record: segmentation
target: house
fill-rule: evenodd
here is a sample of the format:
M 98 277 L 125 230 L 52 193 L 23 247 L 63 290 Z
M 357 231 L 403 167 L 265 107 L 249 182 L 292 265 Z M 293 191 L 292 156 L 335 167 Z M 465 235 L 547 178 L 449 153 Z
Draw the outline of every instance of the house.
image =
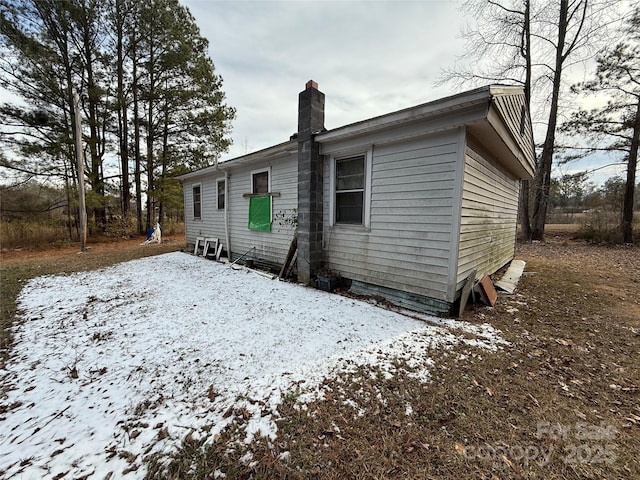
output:
M 522 87 L 491 85 L 330 130 L 324 129 L 324 96 L 312 80 L 299 95 L 298 131 L 289 141 L 181 176 L 184 185 L 186 238 L 192 246 L 198 237 L 218 237 L 233 260 L 248 252 L 253 261 L 273 266 L 282 266 L 297 226 L 297 268 L 299 282 L 313 283 L 318 272 L 326 268 L 351 281 L 353 292 L 379 295 L 398 305 L 440 314 L 449 312 L 473 270 L 477 278 L 497 271 L 514 257 L 520 180 L 533 177 L 534 153 L 531 123 Z

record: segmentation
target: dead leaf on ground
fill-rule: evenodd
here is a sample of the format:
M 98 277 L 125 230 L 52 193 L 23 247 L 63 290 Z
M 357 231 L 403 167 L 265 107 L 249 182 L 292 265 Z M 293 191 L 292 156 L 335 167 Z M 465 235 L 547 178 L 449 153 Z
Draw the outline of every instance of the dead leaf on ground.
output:
M 515 467 L 512 461 L 511 461 L 506 457 L 507 456 L 503 454 L 502 453 L 501 458 L 503 461 L 505 463 L 511 467 L 511 468 L 515 470 Z
M 214 401 L 216 397 L 216 393 L 214 389 L 213 384 L 211 384 L 208 389 L 207 395 L 210 401 Z

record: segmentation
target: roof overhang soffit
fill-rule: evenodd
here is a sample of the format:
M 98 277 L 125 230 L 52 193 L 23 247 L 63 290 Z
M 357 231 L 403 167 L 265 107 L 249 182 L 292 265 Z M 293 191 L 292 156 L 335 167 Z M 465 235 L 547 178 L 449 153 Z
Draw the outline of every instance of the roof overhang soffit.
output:
M 468 126 L 470 133 L 475 137 L 490 151 L 492 151 L 504 168 L 519 179 L 529 179 L 533 177 L 535 165 L 535 159 L 532 145 L 533 141 L 531 137 L 526 139 L 525 143 L 531 144 L 530 148 L 524 150 L 519 142 L 514 137 L 514 132 L 508 126 L 504 120 L 493 102 L 492 102 L 486 121 L 473 125 Z

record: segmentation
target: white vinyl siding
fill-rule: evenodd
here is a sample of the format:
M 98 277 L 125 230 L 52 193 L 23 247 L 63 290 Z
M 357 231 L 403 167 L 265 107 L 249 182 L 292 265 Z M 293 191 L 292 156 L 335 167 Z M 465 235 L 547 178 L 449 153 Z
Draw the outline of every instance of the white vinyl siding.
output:
M 477 277 L 493 273 L 513 258 L 515 249 L 519 185 L 519 181 L 509 175 L 486 153 L 472 143 L 466 150 L 462 202 L 457 278 L 457 289 L 462 288 L 465 279 L 474 268 L 477 270 Z
M 324 242 L 326 266 L 347 278 L 436 298 L 447 301 L 454 201 L 454 188 L 458 155 L 458 137 L 456 129 L 419 139 L 372 147 L 370 229 L 353 229 L 346 225 L 330 225 L 329 184 L 329 168 L 325 168 Z
M 219 238 L 224 243 L 225 234 L 224 223 L 224 210 L 218 210 L 217 205 L 217 183 L 216 179 L 220 176 L 219 172 L 212 176 L 204 176 L 196 179 L 184 181 L 185 212 L 190 212 L 185 217 L 185 234 L 187 243 L 194 244 L 197 237 L 206 237 Z M 201 215 L 200 219 L 193 219 L 192 215 L 193 209 L 193 204 L 192 187 L 195 185 L 200 185 L 201 211 Z
M 298 183 L 297 152 L 273 161 L 264 163 L 256 162 L 244 167 L 239 166 L 230 170 L 227 203 L 228 201 L 231 247 L 234 255 L 241 255 L 254 247 L 256 248 L 247 257 L 260 259 L 276 264 L 283 264 L 294 233 L 292 224 L 283 224 L 278 220 L 283 216 L 288 218 L 297 211 L 297 187 Z M 248 230 L 249 198 L 242 195 L 252 192 L 253 173 L 265 172 L 269 171 L 269 178 L 270 192 L 276 194 L 271 199 L 272 224 L 271 232 Z
M 507 128 L 513 138 L 517 143 L 518 147 L 523 153 L 523 161 L 535 158 L 535 148 L 533 143 L 532 128 L 531 122 L 526 110 L 525 100 L 524 96 L 505 95 L 495 97 L 494 104 Z M 530 168 L 534 168 L 533 163 Z
M 255 247 L 248 258 L 261 259 L 274 264 L 283 264 L 294 234 L 295 222 L 293 218 L 297 213 L 297 189 L 298 183 L 297 150 L 276 154 L 266 151 L 265 155 L 271 157 L 267 160 L 262 160 L 258 157 L 243 165 L 220 166 L 219 170 L 209 171 L 184 180 L 184 189 L 185 211 L 193 211 L 192 185 L 201 185 L 202 219 L 195 222 L 190 215 L 185 217 L 185 234 L 187 243 L 193 245 L 197 237 L 209 237 L 218 238 L 223 244 L 226 251 L 225 210 L 229 219 L 229 238 L 233 255 L 240 255 Z M 244 195 L 252 193 L 253 185 L 253 173 L 268 172 L 269 178 L 269 191 L 275 195 L 271 198 L 272 212 L 272 232 L 248 230 L 249 197 Z M 226 209 L 218 209 L 218 185 L 225 185 L 225 169 L 228 174 L 226 188 L 225 203 Z

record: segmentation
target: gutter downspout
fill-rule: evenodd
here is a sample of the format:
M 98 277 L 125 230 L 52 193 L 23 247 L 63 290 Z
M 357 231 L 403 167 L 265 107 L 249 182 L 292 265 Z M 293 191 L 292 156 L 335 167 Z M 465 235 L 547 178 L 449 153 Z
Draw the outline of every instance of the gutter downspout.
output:
M 225 231 L 226 242 L 227 248 L 228 260 L 231 261 L 232 256 L 231 251 L 231 247 L 229 229 L 229 215 L 228 211 L 229 203 L 229 197 L 228 193 L 229 189 L 229 180 L 230 176 L 227 170 L 225 168 L 225 209 L 224 213 Z

